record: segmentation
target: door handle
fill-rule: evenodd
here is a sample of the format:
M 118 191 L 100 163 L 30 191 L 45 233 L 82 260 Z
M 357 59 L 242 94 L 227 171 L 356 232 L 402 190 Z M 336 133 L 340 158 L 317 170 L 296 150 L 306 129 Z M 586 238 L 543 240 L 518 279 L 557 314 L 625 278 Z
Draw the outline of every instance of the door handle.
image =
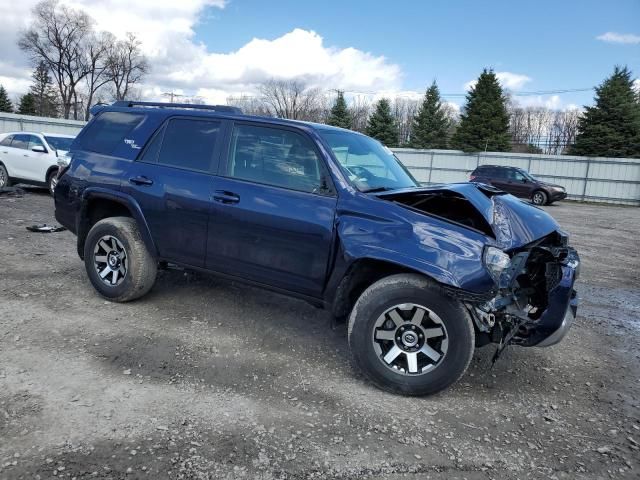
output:
M 237 204 L 240 200 L 240 196 L 232 192 L 220 190 L 216 190 L 213 196 L 213 200 L 225 204 Z
M 138 177 L 133 177 L 129 179 L 129 182 L 135 185 L 145 185 L 149 186 L 153 184 L 153 180 L 150 179 L 144 176 L 136 176 Z

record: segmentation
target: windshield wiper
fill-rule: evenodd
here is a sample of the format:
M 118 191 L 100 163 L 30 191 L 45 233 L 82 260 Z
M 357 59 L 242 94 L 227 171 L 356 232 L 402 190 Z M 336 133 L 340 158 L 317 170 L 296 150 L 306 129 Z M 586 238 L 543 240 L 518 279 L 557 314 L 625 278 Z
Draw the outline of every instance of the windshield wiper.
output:
M 394 189 L 390 187 L 378 186 L 380 187 L 374 187 L 362 190 L 360 191 L 363 193 L 371 193 L 380 192 L 392 190 Z

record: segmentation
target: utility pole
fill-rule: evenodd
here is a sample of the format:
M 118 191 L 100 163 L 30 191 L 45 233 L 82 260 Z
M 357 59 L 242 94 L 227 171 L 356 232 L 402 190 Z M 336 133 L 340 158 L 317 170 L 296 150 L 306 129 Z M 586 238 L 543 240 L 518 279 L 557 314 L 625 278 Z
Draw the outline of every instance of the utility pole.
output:
M 162 93 L 162 96 L 166 96 L 170 97 L 170 103 L 174 103 L 174 97 L 182 97 L 185 95 L 175 93 L 172 91 L 170 92 L 166 92 Z

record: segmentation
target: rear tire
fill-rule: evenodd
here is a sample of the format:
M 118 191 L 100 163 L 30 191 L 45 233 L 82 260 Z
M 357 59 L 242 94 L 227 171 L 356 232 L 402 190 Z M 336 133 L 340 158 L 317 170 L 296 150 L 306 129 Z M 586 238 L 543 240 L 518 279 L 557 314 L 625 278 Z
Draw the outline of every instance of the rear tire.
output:
M 380 389 L 405 395 L 430 395 L 445 389 L 458 380 L 465 372 L 473 356 L 475 341 L 473 323 L 467 311 L 460 302 L 444 294 L 438 285 L 419 274 L 398 274 L 381 279 L 365 290 L 356 303 L 349 318 L 348 336 L 353 362 L 366 378 Z
M 546 193 L 545 192 L 541 190 L 536 190 L 532 195 L 531 200 L 533 204 L 539 206 L 546 205 L 548 201 L 548 197 Z
M 0 165 L 0 188 L 9 187 L 12 185 L 12 182 L 7 171 L 5 166 L 1 164 Z
M 90 230 L 85 241 L 84 250 L 84 259 L 86 271 L 91 282 L 100 295 L 115 302 L 128 302 L 144 295 L 154 286 L 157 270 L 157 263 L 148 250 L 143 241 L 135 220 L 129 217 L 111 217 L 99 221 Z

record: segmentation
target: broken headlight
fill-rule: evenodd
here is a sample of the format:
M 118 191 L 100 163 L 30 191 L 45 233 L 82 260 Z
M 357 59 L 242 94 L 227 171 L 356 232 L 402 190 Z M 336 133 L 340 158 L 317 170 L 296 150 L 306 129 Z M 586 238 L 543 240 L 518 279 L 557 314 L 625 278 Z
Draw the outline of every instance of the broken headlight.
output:
M 484 249 L 483 260 L 486 268 L 496 283 L 498 283 L 502 273 L 510 264 L 510 256 L 496 247 L 489 246 Z

